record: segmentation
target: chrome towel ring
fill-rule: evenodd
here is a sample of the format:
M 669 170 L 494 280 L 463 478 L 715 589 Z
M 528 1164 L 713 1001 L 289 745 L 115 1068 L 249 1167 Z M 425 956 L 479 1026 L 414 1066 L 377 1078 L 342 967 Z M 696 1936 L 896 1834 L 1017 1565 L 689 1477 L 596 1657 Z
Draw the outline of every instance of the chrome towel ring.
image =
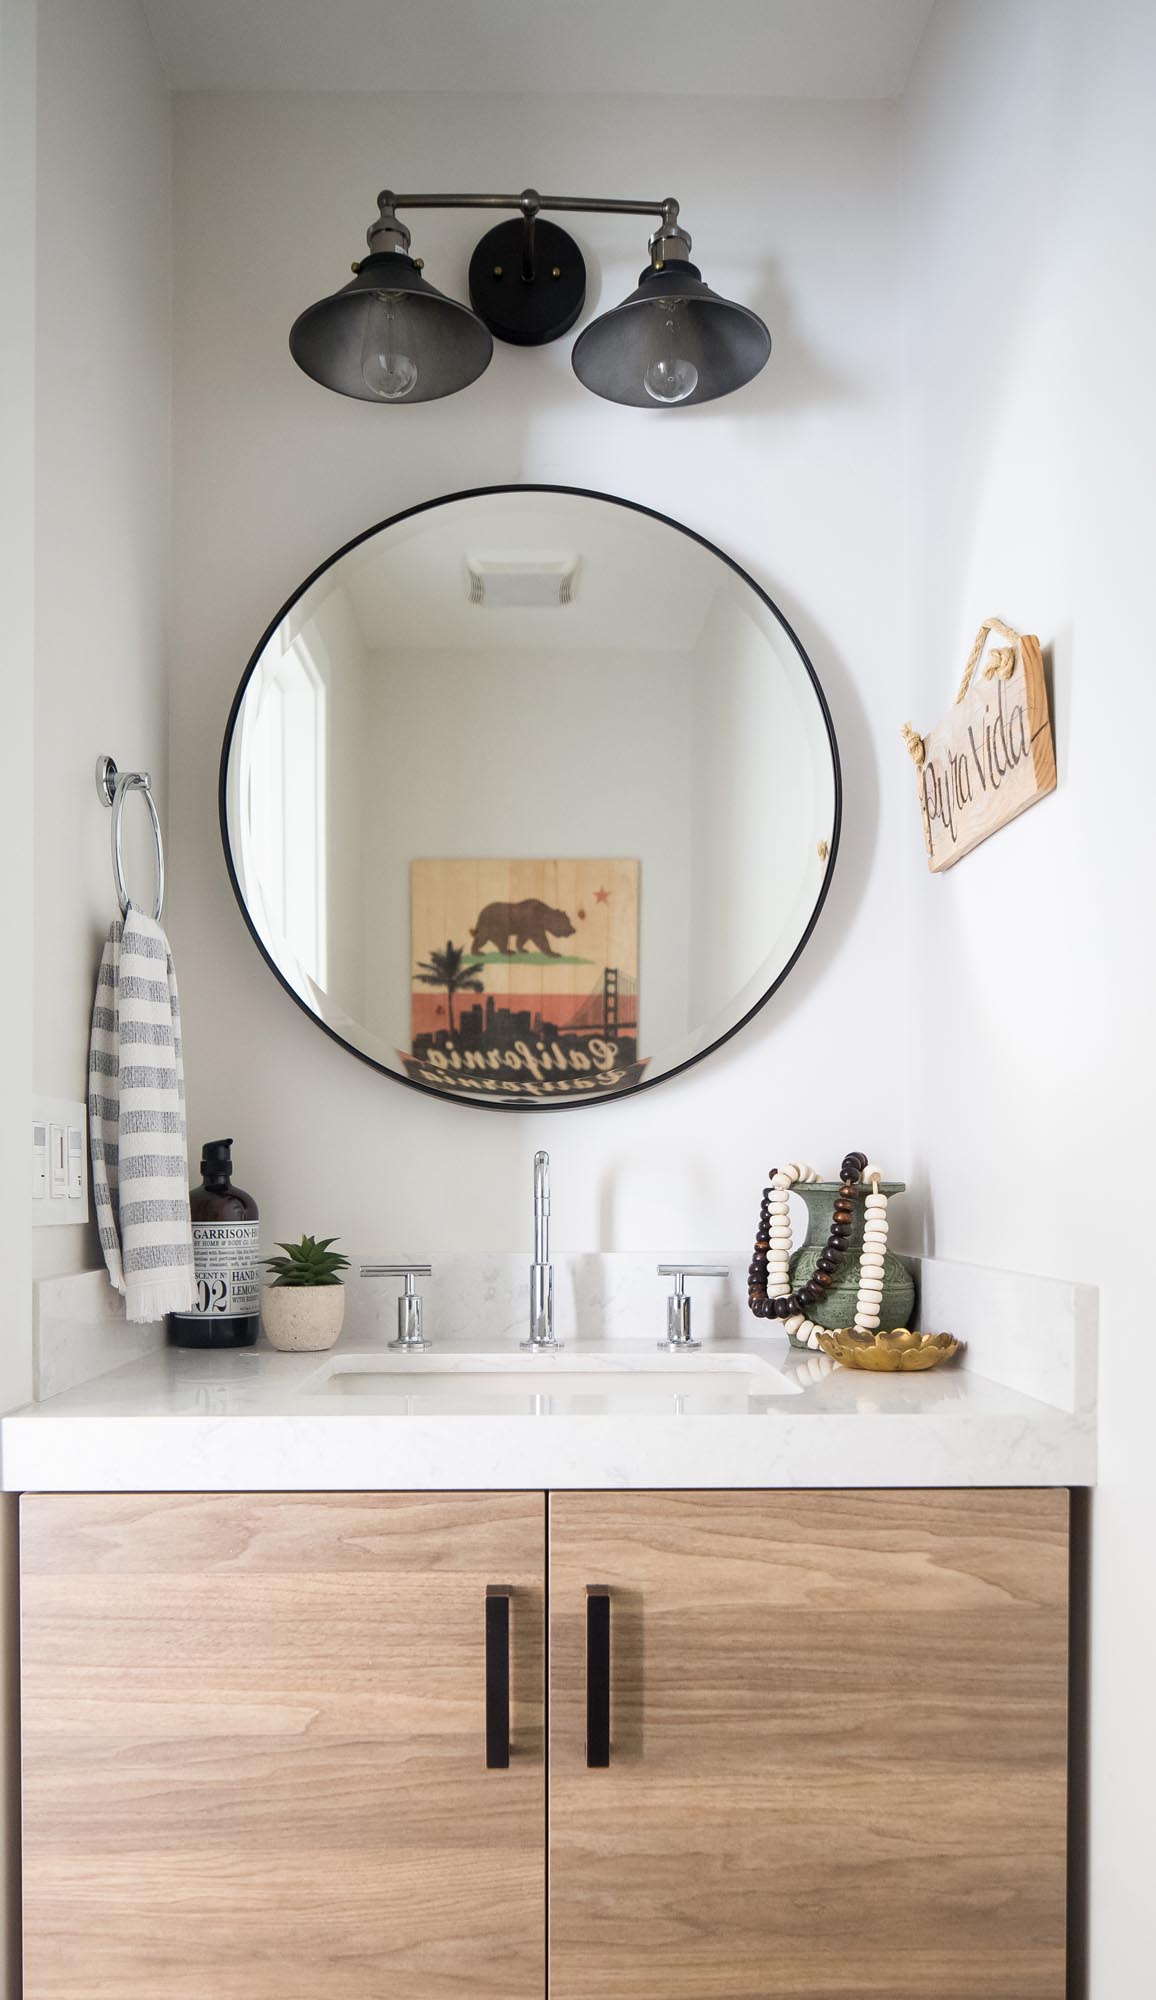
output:
M 115 760 L 108 756 L 100 756 L 96 765 L 96 787 L 101 803 L 112 809 L 111 847 L 114 881 L 121 913 L 126 914 L 131 901 L 124 877 L 122 845 L 122 816 L 125 799 L 132 790 L 140 792 L 148 809 L 155 845 L 156 881 L 154 919 L 159 923 L 163 909 L 165 882 L 165 866 L 160 821 L 152 794 L 149 774 L 144 772 L 119 772 Z

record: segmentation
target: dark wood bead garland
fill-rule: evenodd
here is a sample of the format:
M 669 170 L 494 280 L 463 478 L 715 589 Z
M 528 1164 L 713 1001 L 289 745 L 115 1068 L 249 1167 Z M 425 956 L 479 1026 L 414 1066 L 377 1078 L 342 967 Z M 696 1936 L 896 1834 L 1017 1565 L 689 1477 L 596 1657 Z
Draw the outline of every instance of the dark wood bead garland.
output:
M 771 1214 L 772 1192 L 777 1179 L 782 1180 L 778 1169 L 772 1168 L 769 1176 L 770 1184 L 763 1191 L 753 1258 L 748 1271 L 748 1306 L 756 1317 L 786 1319 L 806 1314 L 809 1307 L 819 1302 L 830 1288 L 845 1255 L 850 1239 L 855 1203 L 868 1157 L 860 1152 L 851 1152 L 844 1158 L 840 1171 L 840 1188 L 828 1237 L 811 1278 L 797 1290 L 772 1297 L 768 1295 L 768 1270 L 772 1231 Z M 793 1166 L 784 1171 L 790 1182 L 803 1178 L 818 1178 Z

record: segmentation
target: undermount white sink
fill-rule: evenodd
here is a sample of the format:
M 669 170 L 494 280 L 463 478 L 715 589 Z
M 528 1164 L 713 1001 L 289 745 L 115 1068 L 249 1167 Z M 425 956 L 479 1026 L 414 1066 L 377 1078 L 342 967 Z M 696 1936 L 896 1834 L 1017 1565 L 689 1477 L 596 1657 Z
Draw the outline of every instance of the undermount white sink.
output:
M 769 1399 L 800 1394 L 800 1387 L 760 1354 L 745 1353 L 587 1350 L 565 1348 L 555 1353 L 428 1351 L 411 1354 L 378 1351 L 335 1355 L 305 1386 L 307 1392 L 335 1401 L 372 1403 L 376 1409 L 404 1414 L 651 1415 L 707 1415 L 757 1413 Z

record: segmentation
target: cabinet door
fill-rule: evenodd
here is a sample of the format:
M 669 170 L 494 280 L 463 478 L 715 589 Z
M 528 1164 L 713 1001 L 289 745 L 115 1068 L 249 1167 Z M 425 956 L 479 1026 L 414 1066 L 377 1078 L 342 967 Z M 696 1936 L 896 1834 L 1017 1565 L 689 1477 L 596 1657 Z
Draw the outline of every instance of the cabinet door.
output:
M 551 2000 L 930 2000 L 1063 2000 L 1065 1954 L 1067 1493 L 1014 1491 L 566 1494 L 550 1498 Z M 595 1745 L 600 1734 L 601 1600 L 610 1598 L 610 1742 L 607 1768 L 588 1768 L 585 1753 L 588 1641 Z
M 511 2000 L 542 2000 L 544 1969 L 543 1735 L 544 1504 L 543 1495 L 297 1495 L 31 1496 L 22 1503 L 25 2000 Z M 487 1658 L 491 1671 L 491 1728 L 501 1728 L 503 1647 L 487 1643 L 487 1590 L 510 1591 L 511 1749 L 509 1768 L 487 1768 Z

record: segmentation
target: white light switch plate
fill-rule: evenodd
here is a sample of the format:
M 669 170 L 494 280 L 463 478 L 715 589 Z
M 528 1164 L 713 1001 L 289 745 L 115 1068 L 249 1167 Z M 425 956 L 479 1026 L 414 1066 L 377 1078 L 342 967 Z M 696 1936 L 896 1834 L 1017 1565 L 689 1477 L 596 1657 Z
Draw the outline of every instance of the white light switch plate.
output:
M 81 1101 L 34 1097 L 32 1105 L 32 1186 L 31 1219 L 34 1226 L 84 1224 L 89 1220 L 89 1179 L 86 1105 Z

